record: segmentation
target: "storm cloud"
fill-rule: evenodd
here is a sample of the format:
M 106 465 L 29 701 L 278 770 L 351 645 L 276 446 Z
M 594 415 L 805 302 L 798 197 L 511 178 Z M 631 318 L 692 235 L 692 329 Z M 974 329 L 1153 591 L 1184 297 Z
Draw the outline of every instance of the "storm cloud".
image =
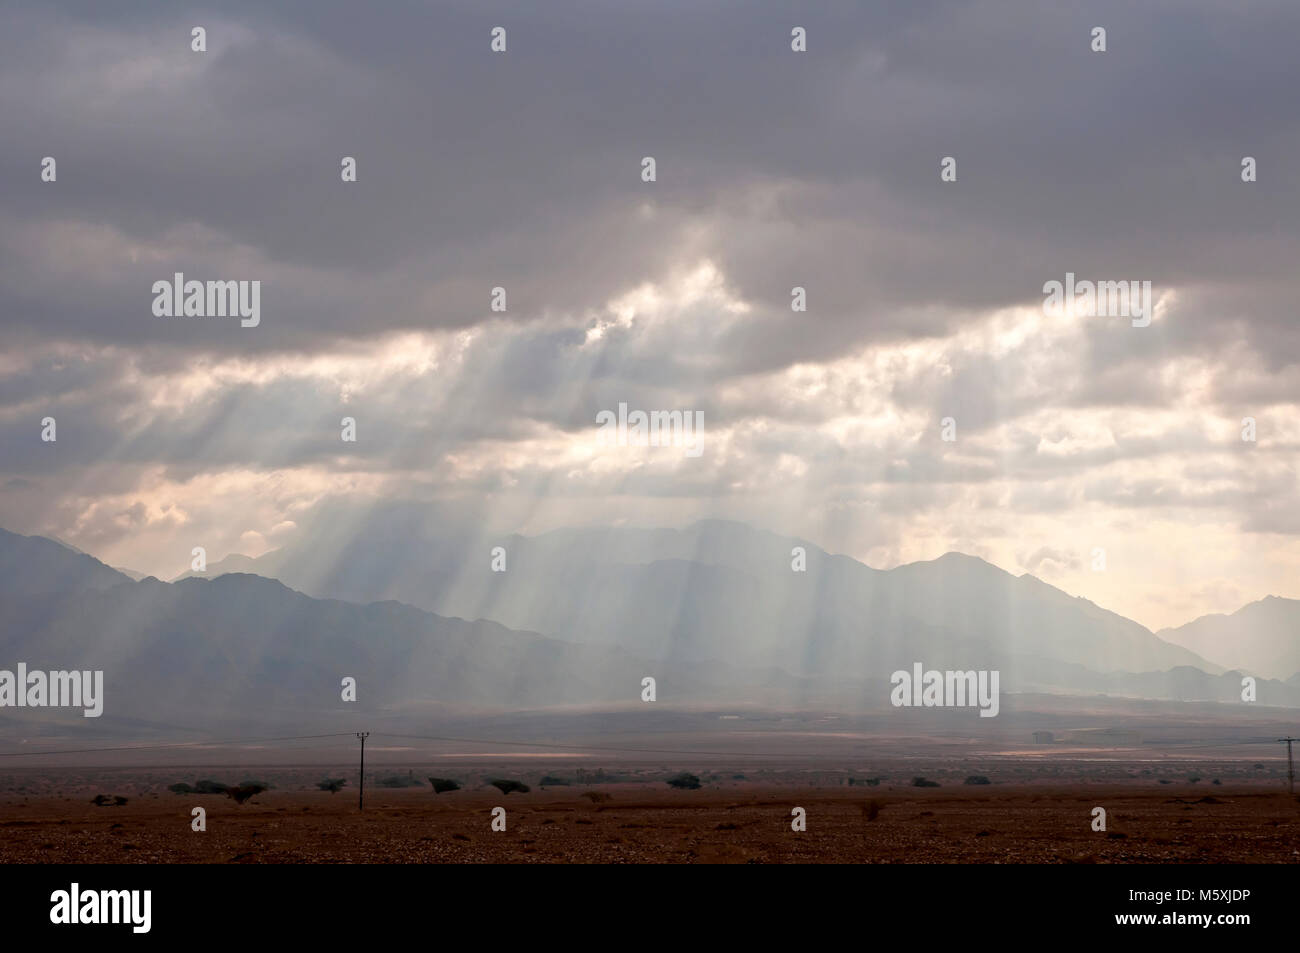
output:
M 1284 2 L 1096 3 L 1084 8 L 1018 2 L 416 3 L 15 3 L 0 14 L 0 525 L 64 538 L 118 564 L 170 576 L 199 543 L 212 555 L 266 549 L 341 506 L 363 513 L 385 499 L 470 506 L 509 532 L 600 521 L 669 525 L 719 515 L 794 534 L 883 567 L 957 548 L 1051 580 L 1153 626 L 1238 607 L 1218 600 L 1285 592 L 1300 562 L 1297 480 L 1300 331 L 1293 317 L 1300 249 L 1300 123 L 1293 105 L 1300 9 Z M 704 456 L 596 444 L 595 415 L 624 402 L 635 408 L 704 412 Z M 1157 306 L 1149 328 L 1119 318 L 1043 312 L 1043 284 L 1069 274 L 1093 280 L 1151 281 Z M 155 317 L 151 285 L 178 272 L 193 280 L 260 280 L 263 319 Z M 342 157 L 356 157 L 357 182 L 340 181 Z M 340 442 L 341 418 L 357 420 L 357 442 Z M 494 26 L 507 28 L 507 52 L 489 50 Z M 807 29 L 808 52 L 791 51 L 792 27 Z M 44 417 L 57 419 L 58 442 L 40 440 Z M 642 157 L 656 158 L 657 181 L 641 181 Z M 806 288 L 808 311 L 791 311 L 793 287 Z M 940 181 L 940 161 L 956 158 L 956 182 Z M 190 50 L 193 27 L 206 29 L 207 52 Z M 57 159 L 57 181 L 41 181 L 43 157 Z M 1106 53 L 1089 49 L 1096 26 L 1107 29 Z M 1257 159 L 1258 181 L 1241 181 L 1245 156 Z M 507 289 L 508 310 L 491 311 L 493 288 Z M 1107 571 L 1092 571 L 1092 549 L 1108 551 Z

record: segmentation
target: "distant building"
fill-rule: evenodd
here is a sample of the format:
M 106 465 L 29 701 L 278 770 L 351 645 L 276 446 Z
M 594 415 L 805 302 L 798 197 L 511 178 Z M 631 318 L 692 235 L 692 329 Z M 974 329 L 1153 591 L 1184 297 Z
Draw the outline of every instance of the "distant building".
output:
M 1053 732 L 1047 731 L 1035 731 L 1033 734 L 1033 740 L 1035 744 L 1052 744 L 1055 740 Z

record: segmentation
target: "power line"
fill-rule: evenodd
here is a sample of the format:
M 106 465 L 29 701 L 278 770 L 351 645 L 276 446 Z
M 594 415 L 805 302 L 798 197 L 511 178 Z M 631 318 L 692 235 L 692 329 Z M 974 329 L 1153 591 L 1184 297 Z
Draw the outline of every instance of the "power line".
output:
M 689 750 L 640 746 L 535 742 L 517 740 L 418 735 L 386 732 L 375 732 L 380 737 L 471 744 L 538 748 L 555 750 L 629 752 L 678 756 L 744 757 L 785 757 L 758 751 L 723 751 L 708 749 L 693 749 Z M 95 748 L 0 752 L 0 757 L 14 757 L 75 754 L 91 754 L 120 751 L 176 749 L 229 746 L 289 741 L 315 740 L 363 736 L 359 731 L 303 736 L 289 736 L 217 741 L 195 741 L 155 744 L 110 746 Z M 1169 750 L 1190 750 L 1276 743 L 1270 740 L 1243 740 L 1194 745 L 1172 745 Z M 362 738 L 362 769 L 364 769 L 364 738 Z M 1300 739 L 1278 739 L 1276 741 L 1295 741 Z
M 1258 740 L 1242 740 L 1238 741 L 1230 740 L 1212 743 L 1191 745 L 1185 745 L 1176 743 L 1172 743 L 1168 746 L 1169 750 L 1191 750 L 1208 748 L 1231 747 L 1235 747 L 1247 745 L 1276 743 L 1272 740 L 1266 739 L 1260 739 Z
M 741 757 L 764 756 L 763 752 L 741 752 L 729 751 L 664 749 L 649 747 L 531 742 L 495 739 L 483 739 L 443 736 L 427 736 L 379 732 L 378 735 L 385 737 L 477 744 L 500 745 L 583 751 L 587 750 L 610 751 L 624 751 L 676 755 L 701 755 L 731 757 Z M 782 755 L 770 755 L 776 757 Z
M 760 752 L 721 751 L 698 749 L 687 750 L 646 747 L 590 744 L 574 744 L 530 742 L 515 740 L 485 739 L 444 736 L 431 736 L 378 732 L 381 737 L 414 739 L 479 744 L 506 745 L 575 750 L 633 751 L 637 752 L 682 755 L 699 754 L 703 755 L 744 757 L 764 754 Z M 1270 740 L 1260 740 L 1226 741 L 1197 745 L 1170 745 L 1171 750 L 1192 750 L 1202 748 L 1236 747 L 1246 745 L 1275 743 Z
M 91 748 L 9 752 L 0 752 L 0 757 L 17 757 L 46 755 L 79 754 L 134 750 L 153 750 L 177 748 L 209 747 L 227 745 L 229 746 L 272 742 L 347 737 L 349 732 L 306 736 L 288 736 L 269 738 L 216 741 L 197 741 L 156 744 L 114 746 Z

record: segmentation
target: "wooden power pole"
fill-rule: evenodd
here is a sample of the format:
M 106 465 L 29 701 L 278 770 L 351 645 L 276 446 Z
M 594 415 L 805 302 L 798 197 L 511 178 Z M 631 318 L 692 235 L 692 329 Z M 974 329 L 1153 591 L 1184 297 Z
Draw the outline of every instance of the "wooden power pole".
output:
M 1290 793 L 1294 794 L 1294 783 L 1295 777 L 1292 746 L 1294 741 L 1300 741 L 1300 738 L 1288 737 L 1277 739 L 1279 743 L 1284 742 L 1287 744 L 1288 760 L 1288 783 Z
M 356 810 L 365 811 L 365 741 L 370 736 L 370 732 L 366 731 L 356 732 L 356 737 L 361 738 L 361 778 L 360 783 L 356 785 Z

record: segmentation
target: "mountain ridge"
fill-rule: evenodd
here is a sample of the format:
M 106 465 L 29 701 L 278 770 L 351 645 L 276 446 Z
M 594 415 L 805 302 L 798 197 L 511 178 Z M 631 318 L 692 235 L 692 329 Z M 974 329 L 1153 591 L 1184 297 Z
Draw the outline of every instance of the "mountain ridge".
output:
M 69 588 L 24 592 L 8 576 L 0 584 L 5 610 L 0 619 L 0 668 L 24 661 L 32 668 L 104 670 L 108 696 L 104 722 L 89 726 L 63 712 L 23 710 L 17 724 L 133 732 L 142 726 L 203 724 L 213 731 L 316 724 L 360 715 L 405 718 L 418 725 L 422 707 L 435 704 L 507 710 L 639 704 L 643 677 L 656 677 L 659 701 L 669 704 L 746 704 L 778 709 L 898 712 L 889 705 L 889 672 L 920 660 L 928 667 L 994 668 L 1002 671 L 1002 693 L 1037 692 L 1191 701 L 1233 702 L 1240 686 L 1234 673 L 1211 674 L 1187 665 L 1146 672 L 1100 672 L 1072 662 L 978 646 L 957 649 L 948 658 L 907 650 L 904 657 L 864 656 L 862 666 L 796 673 L 735 658 L 669 652 L 659 656 L 638 655 L 617 644 L 587 644 L 511 627 L 490 619 L 444 616 L 391 599 L 364 603 L 312 597 L 281 581 L 243 572 L 169 583 L 150 577 L 137 583 L 112 572 L 86 573 L 86 557 L 58 547 Z M 0 535 L 0 561 L 21 562 L 30 553 L 50 554 L 48 539 Z M 1260 704 L 1300 707 L 1299 679 L 1295 684 L 1260 682 Z M 693 569 L 687 562 L 664 560 L 659 570 L 672 580 Z M 357 679 L 357 702 L 343 702 L 339 691 L 344 677 Z
M 1043 655 L 1096 668 L 1129 671 L 1165 670 L 1185 663 L 1217 676 L 1224 667 L 1158 637 L 1142 625 L 1027 574 L 1017 576 L 977 556 L 955 552 L 882 571 L 812 544 L 727 520 L 700 520 L 683 529 L 627 527 L 563 528 L 532 536 L 489 536 L 459 527 L 423 527 L 408 517 L 324 532 L 254 558 L 235 554 L 208 566 L 208 577 L 232 569 L 269 576 L 310 595 L 362 603 L 391 598 L 443 616 L 496 620 L 508 626 L 590 644 L 618 644 L 640 656 L 672 658 L 710 657 L 810 674 L 875 667 L 922 653 Z M 489 556 L 498 546 L 505 550 L 506 571 L 489 572 Z M 794 551 L 802 548 L 806 571 L 794 572 Z
M 1236 665 L 1250 672 L 1272 678 L 1285 679 L 1300 675 L 1300 600 L 1270 595 L 1249 603 L 1231 613 L 1217 613 L 1205 615 L 1181 626 L 1164 629 L 1158 634 L 1170 641 L 1183 645 L 1199 653 L 1234 654 Z

